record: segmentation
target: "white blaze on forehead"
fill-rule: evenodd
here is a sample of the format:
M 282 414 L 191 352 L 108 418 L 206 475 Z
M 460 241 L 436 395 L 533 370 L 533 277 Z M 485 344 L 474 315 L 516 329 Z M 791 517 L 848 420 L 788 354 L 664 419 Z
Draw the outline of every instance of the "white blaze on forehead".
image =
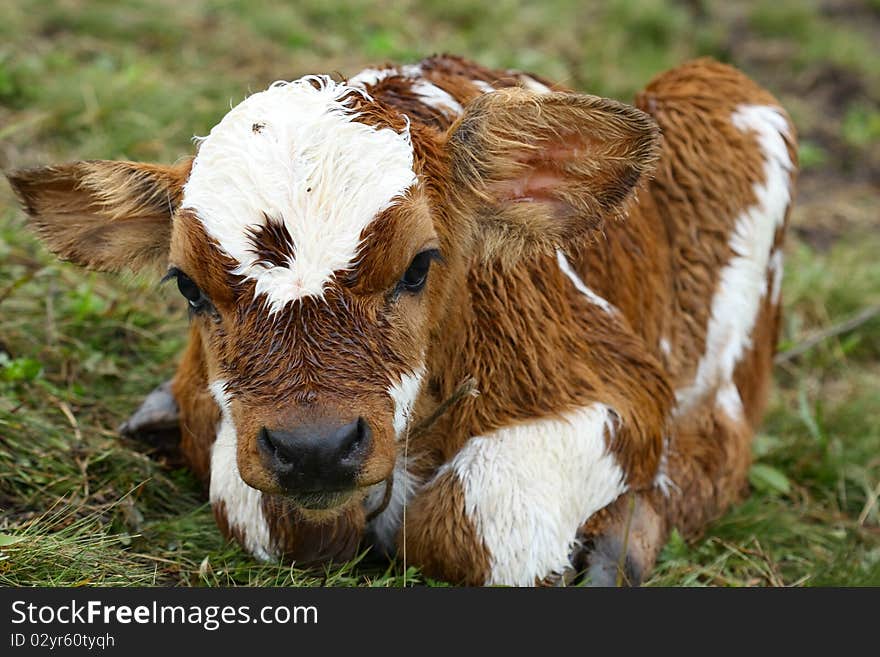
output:
M 756 203 L 742 211 L 735 222 L 729 244 L 734 255 L 721 271 L 717 290 L 712 300 L 711 314 L 706 336 L 706 350 L 700 361 L 692 384 L 676 392 L 679 412 L 685 412 L 701 401 L 706 393 L 730 383 L 737 364 L 752 344 L 751 334 L 758 316 L 761 301 L 767 293 L 778 295 L 777 276 L 781 276 L 782 266 L 781 256 L 771 257 L 776 231 L 783 226 L 791 197 L 791 173 L 793 165 L 788 152 L 789 127 L 785 118 L 776 107 L 761 105 L 745 105 L 738 108 L 731 118 L 733 124 L 744 133 L 753 133 L 764 159 L 763 179 L 753 186 Z M 729 410 L 735 406 L 728 390 L 721 398 L 722 407 Z M 768 290 L 768 274 L 773 274 L 773 289 Z
M 237 463 L 237 435 L 230 413 L 228 396 L 225 390 L 225 381 L 217 380 L 209 386 L 210 390 L 221 410 L 221 420 L 211 452 L 211 470 L 209 498 L 212 505 L 223 503 L 227 522 L 231 530 L 236 530 L 241 538 L 244 548 L 261 561 L 270 561 L 276 556 L 271 546 L 270 530 L 262 508 L 262 492 L 247 485 L 240 476 Z
M 268 90 L 252 95 L 230 111 L 202 142 L 185 189 L 182 207 L 194 210 L 208 234 L 238 265 L 234 272 L 256 281 L 256 295 L 265 294 L 272 312 L 280 310 L 287 302 L 306 296 L 320 297 L 335 272 L 350 269 L 357 260 L 362 230 L 416 182 L 409 131 L 400 132 L 359 123 L 350 105 L 354 94 L 370 99 L 363 89 L 336 83 L 326 76 L 310 76 L 290 83 L 276 82 Z M 295 256 L 281 267 L 259 262 L 248 233 L 267 222 L 266 217 L 284 224 L 292 239 Z
M 451 470 L 460 482 L 464 493 L 465 511 L 490 555 L 491 569 L 487 584 L 527 586 L 554 573 L 560 574 L 570 567 L 569 559 L 575 545 L 577 529 L 592 515 L 613 501 L 627 489 L 624 473 L 613 455 L 607 451 L 606 440 L 615 430 L 615 416 L 608 406 L 594 404 L 566 413 L 558 419 L 542 419 L 500 429 L 484 436 L 472 438 L 436 476 L 440 477 Z

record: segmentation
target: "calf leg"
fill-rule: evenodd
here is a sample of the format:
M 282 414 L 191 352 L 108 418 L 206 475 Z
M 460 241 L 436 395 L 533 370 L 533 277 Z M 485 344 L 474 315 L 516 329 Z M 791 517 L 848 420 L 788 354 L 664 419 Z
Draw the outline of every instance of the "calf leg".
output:
M 179 442 L 180 435 L 179 430 L 180 410 L 171 390 L 172 380 L 165 382 L 150 392 L 138 408 L 119 428 L 119 432 L 127 437 L 139 440 L 148 444 L 158 445 Z
M 656 495 L 657 502 L 662 504 L 671 527 L 676 527 L 684 536 L 693 537 L 699 535 L 709 523 L 717 518 L 732 504 L 743 498 L 748 488 L 747 477 L 751 459 L 751 445 L 754 429 L 742 409 L 736 389 L 731 383 L 730 388 L 721 392 L 713 404 L 680 419 L 669 446 L 667 469 L 670 484 L 667 488 L 668 495 Z
M 743 495 L 747 486 L 747 474 L 750 461 L 750 445 L 753 432 L 750 422 L 728 399 L 734 396 L 734 390 L 728 390 L 714 406 L 706 406 L 680 419 L 673 429 L 661 485 L 623 496 L 591 518 L 580 530 L 580 539 L 583 549 L 574 559 L 575 569 L 584 572 L 593 586 L 639 585 L 651 570 L 667 538 L 669 528 L 675 527 L 687 537 L 694 537 Z
M 419 564 L 428 575 L 472 585 L 485 584 L 532 585 L 563 576 L 570 569 L 578 528 L 593 514 L 617 498 L 626 488 L 623 471 L 607 448 L 607 439 L 614 422 L 612 412 L 606 406 L 595 404 L 571 412 L 558 419 L 544 419 L 504 428 L 470 440 L 422 489 L 407 510 L 407 521 L 401 539 L 410 560 Z
M 667 536 L 667 521 L 656 508 L 655 493 L 645 491 L 628 493 L 592 517 L 582 528 L 579 541 L 583 548 L 573 559 L 574 571 L 585 575 L 589 584 L 596 587 L 638 586 L 653 567 Z

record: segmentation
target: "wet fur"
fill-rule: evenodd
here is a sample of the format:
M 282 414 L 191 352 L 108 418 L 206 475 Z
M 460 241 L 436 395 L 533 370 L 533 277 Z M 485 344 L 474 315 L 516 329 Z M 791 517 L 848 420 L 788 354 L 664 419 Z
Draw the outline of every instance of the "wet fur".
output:
M 490 70 L 451 56 L 422 61 L 420 75 L 467 108 L 462 121 L 419 100 L 408 77 L 391 75 L 366 88 L 378 102 L 365 107 L 361 120 L 401 127 L 400 112 L 409 116 L 419 176 L 425 183 L 419 195 L 407 198 L 399 214 L 374 222 L 364 236 L 368 256 L 349 279 L 330 291 L 328 305 L 301 303 L 285 326 L 260 325 L 257 316 L 237 311 L 229 292 L 248 283 L 232 279 L 191 217 L 178 218 L 177 240 L 185 240 L 191 261 L 215 263 L 198 271 L 199 283 L 228 314 L 240 313 L 236 332 L 194 324 L 172 388 L 181 410 L 181 447 L 195 473 L 206 483 L 219 411 L 206 386 L 219 372 L 242 372 L 240 404 L 277 410 L 280 398 L 323 393 L 339 408 L 358 395 L 383 418 L 393 411 L 377 393 L 386 380 L 414 368 L 423 348 L 428 377 L 415 408 L 415 418 L 426 416 L 467 377 L 476 377 L 481 394 L 457 404 L 409 446 L 408 463 L 417 480 L 429 483 L 408 505 L 405 540 L 409 560 L 430 575 L 471 585 L 487 581 L 493 559 L 466 510 L 461 483 L 441 469 L 473 437 L 533 418 L 548 417 L 593 403 L 607 404 L 619 416 L 619 428 L 607 445 L 625 472 L 629 492 L 585 522 L 578 535 L 586 550 L 573 558 L 604 585 L 617 581 L 616 563 L 625 563 L 624 582 L 635 583 L 650 570 L 671 526 L 693 536 L 745 493 L 751 439 L 763 413 L 779 321 L 779 304 L 765 295 L 752 335 L 752 345 L 733 373 L 745 415 L 740 420 L 720 412 L 713 393 L 685 414 L 676 414 L 675 390 L 689 384 L 705 348 L 708 313 L 722 267 L 733 257 L 728 243 L 735 217 L 756 200 L 752 189 L 762 178 L 762 156 L 753 135 L 734 128 L 729 119 L 740 104 L 778 105 L 774 99 L 736 70 L 709 60 L 697 60 L 656 78 L 636 99 L 636 108 L 584 95 L 567 102 L 565 90 L 533 77 L 556 92 L 542 96 L 520 91 L 520 73 Z M 188 165 L 163 171 L 154 187 L 143 188 L 140 165 L 87 163 L 13 174 L 9 177 L 40 235 L 58 255 L 96 269 L 117 270 L 136 252 L 135 267 L 156 258 L 172 242 L 166 209 L 173 206 Z M 304 563 L 353 557 L 364 526 L 364 512 L 356 506 L 333 518 L 310 519 L 268 494 L 263 504 L 278 555 Z M 388 235 L 427 220 L 447 258 L 439 264 L 445 284 L 431 290 L 415 310 L 424 322 L 388 315 L 383 291 L 419 245 L 393 250 Z M 585 299 L 556 265 L 555 248 L 562 248 L 582 281 L 617 310 L 610 314 Z M 91 202 L 77 205 L 66 200 L 73 189 L 92 190 Z M 266 368 L 266 353 L 291 353 L 285 365 Z M 214 509 L 221 530 L 236 538 L 220 505 Z M 358 340 L 339 352 L 340 334 L 356 329 Z M 90 251 L 82 245 L 82 231 L 102 234 Z M 279 235 L 262 256 L 270 260 L 285 242 Z M 672 487 L 665 492 L 655 483 L 661 466 Z M 559 184 L 547 187 L 541 175 L 522 177 L 525 170 L 546 174 Z M 483 96 L 477 82 L 507 91 Z M 789 127 L 788 149 L 796 163 L 794 131 Z M 394 463 L 392 439 L 381 458 Z M 572 166 L 572 149 L 589 154 Z M 132 235 L 115 229 L 121 223 L 138 228 Z

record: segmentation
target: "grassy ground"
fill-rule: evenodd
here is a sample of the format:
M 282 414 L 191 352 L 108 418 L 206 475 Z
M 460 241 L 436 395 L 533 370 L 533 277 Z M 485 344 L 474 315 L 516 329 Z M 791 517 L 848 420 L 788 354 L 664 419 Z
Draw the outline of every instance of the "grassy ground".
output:
M 880 51 L 880 2 L 784 0 L 762 3 L 654 0 L 591 2 L 566 1 L 477 3 L 472 0 L 383 1 L 317 0 L 259 5 L 245 0 L 110 0 L 101 2 L 13 0 L 0 4 L 0 169 L 87 157 L 171 161 L 190 150 L 192 134 L 205 134 L 233 102 L 277 79 L 335 70 L 350 75 L 369 64 L 449 51 L 489 64 L 529 69 L 587 91 L 627 99 L 654 74 L 695 55 L 710 54 L 739 65 L 780 96 L 800 128 L 804 172 L 787 249 L 783 350 L 880 302 Z M 151 584 L 288 584 L 395 585 L 424 580 L 400 562 L 385 570 L 362 564 L 317 573 L 257 564 L 220 538 L 197 484 L 179 465 L 118 438 L 115 428 L 154 385 L 170 377 L 184 336 L 185 312 L 176 295 L 149 282 L 89 274 L 53 260 L 28 232 L 7 188 L 0 184 L 0 585 Z M 752 496 L 691 544 L 672 536 L 650 585 L 880 585 L 880 317 L 849 331 L 822 341 L 802 356 L 780 365 L 766 422 L 755 444 Z

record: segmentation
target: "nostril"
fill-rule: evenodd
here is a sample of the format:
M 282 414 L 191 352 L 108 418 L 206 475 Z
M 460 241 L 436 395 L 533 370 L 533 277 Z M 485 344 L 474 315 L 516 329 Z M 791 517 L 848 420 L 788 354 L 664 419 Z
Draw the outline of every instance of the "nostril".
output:
M 369 424 L 365 421 L 363 417 L 359 417 L 357 423 L 357 431 L 358 437 L 357 439 L 359 443 L 370 439 L 371 435 L 371 430 Z
M 370 443 L 372 433 L 369 425 L 363 417 L 359 417 L 356 421 L 342 428 L 339 453 L 342 459 L 346 460 L 363 457 Z
M 262 427 L 258 434 L 258 443 L 261 448 L 269 452 L 274 452 L 275 450 L 274 444 L 272 442 L 269 432 L 266 427 Z
M 261 448 L 270 454 L 274 455 L 282 465 L 287 465 L 291 463 L 290 454 L 285 450 L 285 446 L 281 440 L 265 427 L 262 427 L 259 433 L 258 442 Z

